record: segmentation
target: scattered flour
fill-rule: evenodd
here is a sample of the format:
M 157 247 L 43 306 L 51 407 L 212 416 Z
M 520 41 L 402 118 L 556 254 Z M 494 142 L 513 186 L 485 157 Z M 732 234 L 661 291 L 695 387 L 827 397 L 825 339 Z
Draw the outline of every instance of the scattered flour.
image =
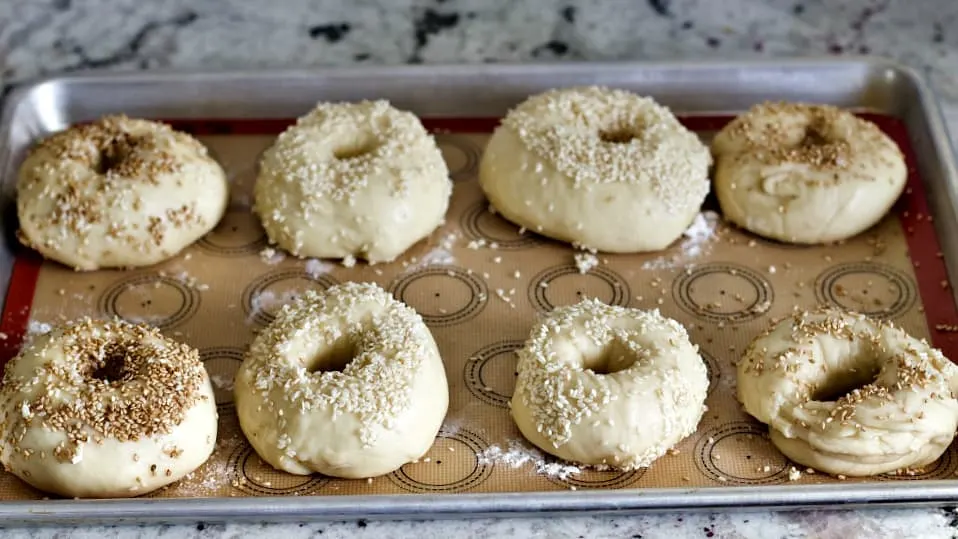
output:
M 266 247 L 259 252 L 260 259 L 265 263 L 269 265 L 276 265 L 285 260 L 286 256 L 284 252 L 275 249 L 271 247 Z
M 187 287 L 202 291 L 209 290 L 209 285 L 201 283 L 187 271 L 181 270 L 180 272 L 174 274 L 164 271 L 160 271 L 159 274 L 162 277 L 169 277 L 187 286 Z
M 580 274 L 585 274 L 598 265 L 599 261 L 595 254 L 584 252 L 574 253 L 574 261 Z
M 433 265 L 451 265 L 455 263 L 456 259 L 452 253 L 438 246 L 427 253 L 420 258 L 418 266 L 423 267 Z
M 241 442 L 234 433 L 217 440 L 213 453 L 203 465 L 191 473 L 186 475 L 183 479 L 164 488 L 177 496 L 194 497 L 210 497 L 223 496 L 222 490 L 230 485 L 230 478 L 233 471 L 229 463 L 229 456 Z
M 718 213 L 711 211 L 705 211 L 698 214 L 690 225 L 683 233 L 684 238 L 679 247 L 681 252 L 677 255 L 666 257 L 660 257 L 646 262 L 642 265 L 642 269 L 671 269 L 683 266 L 688 262 L 710 251 L 712 241 L 716 238 L 716 231 L 721 219 Z
M 415 258 L 409 263 L 404 263 L 404 273 L 407 273 L 430 266 L 441 265 L 455 265 L 456 259 L 452 251 L 459 237 L 456 233 L 452 232 L 442 237 L 436 246 L 419 258 Z
M 459 432 L 461 427 L 459 422 L 450 422 L 446 421 L 442 426 L 440 430 L 441 433 L 447 436 L 452 436 Z
M 308 259 L 305 266 L 306 273 L 311 277 L 315 279 L 322 275 L 329 273 L 333 269 L 333 265 L 318 259 Z
M 227 391 L 232 391 L 234 388 L 234 375 L 211 375 L 210 379 L 212 383 L 215 388 L 220 389 Z
M 504 450 L 498 444 L 489 447 L 477 455 L 478 462 L 485 465 L 494 464 L 501 464 L 516 468 L 529 464 L 533 465 L 537 474 L 560 479 L 566 479 L 571 475 L 582 473 L 580 467 L 560 462 L 549 462 L 541 452 L 534 448 L 526 446 L 523 442 L 516 440 L 509 440 L 508 449 Z
M 52 326 L 48 323 L 39 322 L 34 320 L 31 320 L 28 325 L 27 330 L 27 336 L 41 335 L 49 332 L 52 330 Z
M 279 294 L 267 290 L 256 294 L 251 300 L 251 307 L 250 312 L 246 320 L 246 324 L 252 324 L 256 316 L 262 313 L 270 313 L 279 309 L 282 305 L 292 302 L 300 296 L 301 291 L 285 291 Z

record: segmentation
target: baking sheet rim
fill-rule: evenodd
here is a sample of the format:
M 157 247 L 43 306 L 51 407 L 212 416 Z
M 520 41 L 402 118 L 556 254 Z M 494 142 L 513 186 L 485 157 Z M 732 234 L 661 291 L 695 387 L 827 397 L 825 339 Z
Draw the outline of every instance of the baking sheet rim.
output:
M 336 520 L 354 518 L 420 518 L 598 512 L 607 513 L 678 510 L 753 509 L 777 510 L 801 508 L 840 509 L 862 506 L 939 505 L 958 501 L 958 479 L 854 484 L 749 486 L 684 489 L 661 488 L 523 493 L 484 493 L 321 496 L 285 497 L 164 499 L 60 500 L 0 502 L 0 526 L 78 522 L 185 522 L 225 520 Z M 958 190 L 955 157 L 937 100 L 923 76 L 909 68 L 880 58 L 850 60 L 805 58 L 797 59 L 741 62 L 624 62 L 589 64 L 532 64 L 534 70 L 560 72 L 588 67 L 593 70 L 650 67 L 676 67 L 710 69 L 721 67 L 775 66 L 798 69 L 818 63 L 836 65 L 883 67 L 903 79 L 917 96 L 916 105 L 934 156 L 945 175 L 948 206 L 953 216 L 958 215 Z M 182 71 L 165 71 L 161 73 L 92 73 L 45 78 L 15 89 L 7 98 L 0 121 L 0 140 L 9 140 L 14 113 L 35 87 L 61 80 L 134 79 L 145 80 L 190 75 Z M 321 75 L 369 72 L 418 71 L 425 76 L 472 69 L 519 73 L 524 64 L 502 64 L 490 66 L 400 66 L 327 68 Z M 14 156 L 5 143 L 0 148 L 0 163 L 7 174 L 2 190 L 5 200 L 10 201 Z M 6 248 L 0 254 L 0 292 L 6 297 L 13 260 Z M 948 244 L 942 246 L 950 281 L 958 277 L 958 250 Z M 304 70 L 256 71 L 257 76 L 303 75 L 311 72 Z M 215 72 L 193 73 L 197 75 L 248 76 L 254 72 Z M 935 221 L 950 230 L 958 230 L 958 220 L 952 219 L 943 224 L 940 218 Z M 916 120 L 904 118 L 913 138 Z

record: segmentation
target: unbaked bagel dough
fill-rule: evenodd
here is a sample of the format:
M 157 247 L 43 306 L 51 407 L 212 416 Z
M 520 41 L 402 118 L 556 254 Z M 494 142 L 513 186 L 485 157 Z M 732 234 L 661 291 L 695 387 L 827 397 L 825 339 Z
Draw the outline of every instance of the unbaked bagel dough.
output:
M 836 475 L 866 476 L 925 466 L 935 461 L 950 446 L 958 426 L 958 368 L 937 350 L 887 322 L 872 320 L 863 315 L 831 309 L 823 309 L 786 318 L 753 341 L 738 364 L 738 396 L 748 413 L 769 426 L 771 440 L 791 461 Z
M 555 89 L 529 98 L 508 113 L 491 137 L 480 162 L 479 183 L 494 208 L 507 219 L 536 233 L 590 249 L 609 252 L 637 252 L 661 250 L 673 243 L 690 225 L 709 191 L 708 169 L 712 159 L 706 146 L 664 107 L 647 98 L 624 91 L 597 87 Z
M 704 411 L 709 381 L 705 364 L 682 326 L 657 312 L 606 305 L 596 300 L 586 300 L 575 305 L 558 307 L 536 325 L 525 345 L 518 353 L 517 382 L 511 405 L 511 413 L 520 431 L 532 443 L 547 453 L 576 463 L 627 470 L 646 467 L 683 439 L 695 431 Z
M 433 138 L 413 113 L 398 110 L 385 101 L 364 101 L 357 103 L 322 103 L 279 136 L 275 142 L 263 155 L 254 189 L 254 211 L 259 215 L 270 241 L 298 257 L 336 258 L 356 257 L 372 262 L 389 262 L 443 224 L 452 189 L 445 162 Z
M 449 395 L 443 362 L 429 329 L 416 312 L 373 283 L 345 283 L 318 293 L 311 290 L 281 310 L 274 321 L 257 335 L 235 379 L 234 399 L 242 431 L 261 458 L 273 467 L 294 474 L 305 475 L 317 472 L 333 477 L 366 478 L 387 474 L 423 456 L 431 447 L 447 411 Z
M 172 257 L 214 228 L 225 212 L 228 204 L 228 183 L 223 169 L 208 155 L 205 147 L 192 137 L 160 123 L 121 116 L 109 116 L 89 124 L 75 126 L 44 139 L 34 147 L 20 167 L 17 186 L 17 201 L 20 241 L 48 258 L 80 270 L 149 266 Z
M 895 143 L 875 125 L 850 113 L 831 106 L 787 103 L 767 103 L 756 106 L 734 120 L 718 133 L 711 144 L 715 159 L 715 190 L 724 215 L 730 221 L 761 236 L 780 241 L 801 244 L 814 244 L 838 241 L 857 235 L 880 221 L 889 211 L 905 187 L 907 171 L 902 153 Z
M 197 350 L 164 337 L 155 328 L 126 322 L 83 319 L 60 326 L 45 334 L 36 336 L 6 366 L 0 392 L 0 459 L 5 469 L 39 490 L 68 497 L 105 498 L 140 496 L 175 482 L 202 465 L 214 451 L 217 433 L 217 412 L 212 385 Z

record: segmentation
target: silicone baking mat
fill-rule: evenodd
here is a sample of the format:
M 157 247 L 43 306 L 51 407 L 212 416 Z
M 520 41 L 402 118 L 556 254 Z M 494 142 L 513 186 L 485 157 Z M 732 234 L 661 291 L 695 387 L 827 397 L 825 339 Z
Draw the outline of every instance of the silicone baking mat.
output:
M 889 118 L 872 117 L 904 147 L 910 164 L 909 186 L 892 215 L 863 235 L 835 246 L 801 247 L 770 242 L 724 225 L 711 200 L 686 235 L 665 252 L 641 255 L 597 255 L 598 264 L 583 273 L 571 247 L 520 230 L 489 210 L 476 181 L 478 160 L 495 119 L 429 120 L 456 185 L 445 225 L 391 264 L 345 266 L 331 261 L 294 259 L 268 247 L 264 234 L 250 210 L 250 193 L 260 153 L 290 121 L 186 121 L 173 124 L 198 136 L 227 171 L 233 187 L 231 209 L 216 229 L 172 261 L 143 270 L 78 273 L 19 249 L 0 327 L 3 360 L 15 353 L 23 339 L 63 320 L 81 316 L 117 316 L 156 325 L 168 335 L 198 347 L 213 381 L 220 415 L 219 441 L 211 460 L 185 479 L 147 497 L 184 497 L 487 492 L 685 487 L 835 482 L 842 479 L 811 473 L 787 461 L 769 442 L 765 427 L 747 416 L 736 401 L 734 363 L 751 339 L 775 318 L 824 302 L 892 320 L 916 336 L 928 338 L 950 357 L 958 357 L 953 333 L 958 321 L 933 226 L 901 124 Z M 232 403 L 232 378 L 254 333 L 268 323 L 277 307 L 305 289 L 322 289 L 344 281 L 375 281 L 421 313 L 436 338 L 446 365 L 451 397 L 447 418 L 429 455 L 390 474 L 369 480 L 339 480 L 318 475 L 295 476 L 275 471 L 262 462 L 241 435 Z M 538 315 L 590 296 L 611 304 L 658 309 L 685 325 L 707 364 L 711 381 L 706 412 L 697 432 L 647 469 L 627 472 L 584 470 L 541 454 L 524 441 L 509 416 L 508 403 L 514 384 L 515 354 Z M 950 478 L 958 469 L 954 447 L 927 469 L 854 481 L 890 481 Z M 8 474 L 0 474 L 0 499 L 34 499 L 44 496 Z M 706 139 L 729 118 L 691 118 L 684 121 Z

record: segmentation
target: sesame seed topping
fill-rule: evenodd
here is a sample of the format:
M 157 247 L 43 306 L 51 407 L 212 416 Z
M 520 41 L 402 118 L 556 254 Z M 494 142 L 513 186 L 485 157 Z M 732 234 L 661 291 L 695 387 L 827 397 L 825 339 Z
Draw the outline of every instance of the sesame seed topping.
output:
M 130 266 L 134 257 L 155 261 L 160 254 L 182 250 L 181 237 L 198 236 L 214 226 L 225 206 L 227 186 L 224 172 L 196 139 L 161 123 L 118 116 L 106 116 L 92 123 L 75 126 L 54 134 L 35 145 L 21 167 L 18 179 L 18 211 L 21 227 L 17 235 L 25 245 L 35 248 L 45 255 L 81 270 Z M 200 203 L 194 198 L 198 191 L 208 198 Z M 223 200 L 222 207 L 214 202 L 221 193 Z M 185 189 L 186 178 L 192 183 Z
M 414 380 L 418 377 L 426 357 L 435 352 L 431 334 L 418 314 L 375 284 L 350 282 L 332 287 L 321 293 L 309 290 L 292 302 L 283 306 L 272 323 L 258 334 L 239 373 L 253 389 L 261 407 L 278 415 L 283 410 L 293 410 L 303 414 L 331 409 L 335 415 L 351 414 L 358 418 L 360 440 L 367 445 L 374 444 L 381 429 L 388 429 L 411 405 Z M 296 351 L 303 350 L 340 350 L 349 355 L 345 367 L 323 370 L 323 357 L 303 357 Z M 295 445 L 282 425 L 278 424 L 280 450 Z
M 104 438 L 127 442 L 168 434 L 183 421 L 187 412 L 207 398 L 198 391 L 207 377 L 197 351 L 189 346 L 166 339 L 153 327 L 121 321 L 97 321 L 85 318 L 64 325 L 36 339 L 8 364 L 2 383 L 2 391 L 12 399 L 19 401 L 20 417 L 6 417 L 3 435 L 11 447 L 29 450 L 18 445 L 20 433 L 28 426 L 38 425 L 46 429 L 65 432 L 67 440 L 54 450 L 54 457 L 67 462 L 77 462 L 82 456 L 82 444 Z M 178 456 L 181 450 L 171 447 L 171 456 Z M 27 362 L 41 361 L 35 368 Z
M 561 173 L 572 179 L 575 188 L 587 189 L 600 184 L 625 184 L 648 185 L 668 212 L 682 212 L 692 205 L 699 205 L 709 189 L 708 179 L 703 173 L 711 162 L 710 153 L 695 134 L 685 128 L 668 109 L 647 98 L 626 91 L 595 86 L 551 90 L 531 97 L 509 112 L 502 122 L 503 126 L 515 132 L 523 143 L 536 154 L 544 157 Z
M 673 320 L 663 317 L 657 310 L 649 311 L 606 305 L 597 300 L 585 300 L 576 304 L 558 307 L 534 326 L 525 345 L 518 353 L 516 392 L 513 398 L 513 411 L 518 401 L 534 422 L 537 431 L 556 449 L 568 443 L 582 427 L 592 431 L 612 427 L 629 433 L 634 426 L 630 421 L 613 421 L 611 407 L 620 402 L 640 407 L 646 398 L 656 399 L 655 406 L 662 409 L 661 439 L 644 439 L 635 443 L 620 442 L 612 456 L 617 468 L 628 469 L 646 466 L 667 452 L 676 442 L 694 432 L 702 412 L 708 384 L 704 362 L 689 360 L 687 354 L 695 351 L 684 328 Z M 631 393 L 625 390 L 632 386 L 638 391 Z M 646 388 L 661 387 L 651 393 Z
M 910 449 L 953 437 L 958 418 L 958 403 L 952 390 L 953 380 L 958 380 L 958 368 L 925 341 L 914 338 L 889 322 L 870 318 L 858 313 L 823 307 L 810 311 L 801 311 L 773 325 L 750 344 L 738 365 L 739 396 L 749 413 L 790 438 L 801 440 L 812 453 L 821 452 L 834 456 L 834 440 L 841 440 L 844 460 L 867 458 L 873 466 L 880 466 L 885 458 L 894 469 L 901 467 L 903 455 L 914 454 L 916 459 L 924 457 Z M 880 455 L 875 453 L 874 439 L 882 439 Z M 920 408 L 908 404 L 916 400 L 925 402 Z
M 452 188 L 447 167 L 434 139 L 414 114 L 394 108 L 386 100 L 352 102 L 322 102 L 277 137 L 273 145 L 264 152 L 254 190 L 254 212 L 259 215 L 270 240 L 296 256 L 331 257 L 355 256 L 374 262 L 392 261 L 420 236 L 409 241 L 395 232 L 421 228 L 435 212 L 435 226 L 440 225 Z M 373 207 L 369 200 L 382 200 Z M 330 221 L 340 225 L 329 228 Z

